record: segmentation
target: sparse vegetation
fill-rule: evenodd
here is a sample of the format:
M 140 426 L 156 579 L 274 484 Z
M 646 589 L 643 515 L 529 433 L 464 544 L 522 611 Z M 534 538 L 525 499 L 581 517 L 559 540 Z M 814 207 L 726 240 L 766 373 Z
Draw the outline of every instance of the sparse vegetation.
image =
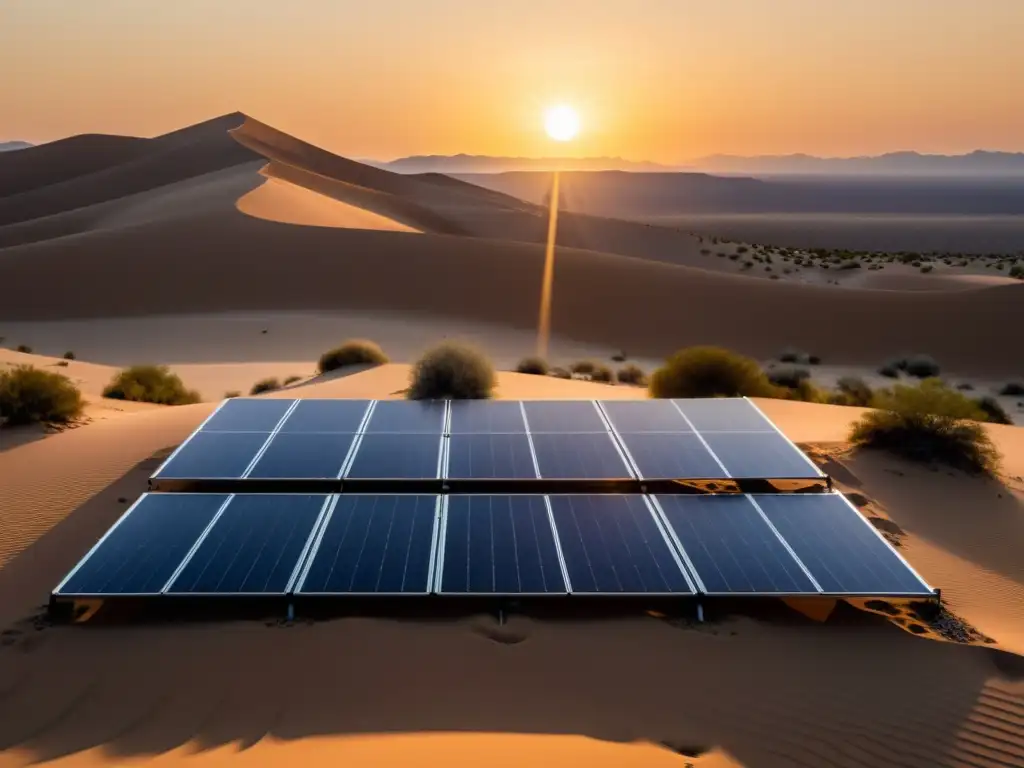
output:
M 284 379 L 283 386 L 287 386 L 295 383 L 301 381 L 303 377 L 299 375 L 291 375 Z
M 867 407 L 871 405 L 875 396 L 874 392 L 864 380 L 858 377 L 849 376 L 838 379 L 837 390 L 830 399 L 833 404 L 851 406 Z
M 372 341 L 361 339 L 353 339 L 345 342 L 340 346 L 324 353 L 319 359 L 318 370 L 321 374 L 341 368 L 356 365 L 380 365 L 390 361 L 379 345 Z
M 200 396 L 197 391 L 187 389 L 180 378 L 166 366 L 146 365 L 136 365 L 120 371 L 103 391 L 103 396 L 108 398 L 168 405 L 182 405 L 200 402 Z
M 233 398 L 240 397 L 242 393 L 237 390 L 232 390 L 224 393 L 224 398 L 229 399 Z
M 806 369 L 793 366 L 789 366 L 775 369 L 768 373 L 767 377 L 770 382 L 777 386 L 794 389 L 798 387 L 800 383 L 810 378 L 810 372 Z
M 780 362 L 799 364 L 807 364 L 809 356 L 804 352 L 796 348 L 788 347 L 781 352 L 778 358 Z
M 269 377 L 260 380 L 253 384 L 250 390 L 250 395 L 258 395 L 263 393 L 277 390 L 281 388 L 281 382 L 275 377 Z
M 464 399 L 481 399 L 490 397 L 495 384 L 495 374 L 492 364 L 483 353 L 470 346 L 454 342 L 445 342 L 429 350 L 416 362 L 411 371 L 408 395 L 409 399 L 434 399 L 441 398 Z
M 933 265 L 927 264 L 929 265 L 925 265 L 921 266 L 919 271 L 922 273 L 928 273 L 932 271 L 933 269 Z
M 940 381 L 928 379 L 915 386 L 896 385 L 890 390 L 882 390 L 876 394 L 875 405 L 878 409 L 867 413 L 855 424 L 850 436 L 852 442 L 862 447 L 883 449 L 913 461 L 937 462 L 972 472 L 994 472 L 998 462 L 998 454 L 979 421 L 986 416 L 975 403 L 963 395 L 944 386 Z
M 579 374 L 588 375 L 593 373 L 597 365 L 594 361 L 584 360 L 573 363 L 568 367 L 570 371 L 575 374 Z
M 16 347 L 16 351 L 21 353 L 30 354 L 34 353 L 32 347 L 27 345 L 21 344 Z
M 559 367 L 555 367 L 550 370 L 549 375 L 550 375 L 556 378 L 565 379 L 571 379 L 571 373 L 567 370 L 563 368 Z
M 937 362 L 931 356 L 918 354 L 911 357 L 903 361 L 903 369 L 907 374 L 920 379 L 932 378 L 936 376 L 940 373 L 940 368 Z
M 984 396 L 974 401 L 980 411 L 985 414 L 987 422 L 999 424 L 1013 424 L 1013 421 L 995 398 L 991 396 Z
M 889 361 L 878 369 L 878 373 L 884 377 L 896 379 L 900 374 L 902 361 Z
M 646 383 L 646 374 L 639 366 L 633 364 L 622 367 L 617 373 L 616 377 L 619 383 L 625 384 L 636 385 L 640 386 Z
M 63 358 L 65 360 L 75 360 L 76 356 L 74 352 L 72 351 L 68 351 L 64 353 Z
M 550 372 L 546 361 L 538 357 L 528 357 L 519 361 L 516 367 L 516 372 L 525 374 L 542 375 L 546 375 Z
M 1024 395 L 1024 383 L 1016 382 L 1009 382 L 1002 387 L 999 391 L 999 395 L 1010 396 L 1019 396 Z
M 652 374 L 649 387 L 652 397 L 773 396 L 775 390 L 756 361 L 725 349 L 714 347 L 692 347 L 680 350 L 671 356 L 664 365 Z
M 25 365 L 0 371 L 0 424 L 16 425 L 35 423 L 68 423 L 80 415 L 83 405 L 80 392 L 68 378 L 62 375 Z
M 609 367 L 601 364 L 596 364 L 593 371 L 590 374 L 591 381 L 605 383 L 610 383 L 614 380 L 613 373 Z

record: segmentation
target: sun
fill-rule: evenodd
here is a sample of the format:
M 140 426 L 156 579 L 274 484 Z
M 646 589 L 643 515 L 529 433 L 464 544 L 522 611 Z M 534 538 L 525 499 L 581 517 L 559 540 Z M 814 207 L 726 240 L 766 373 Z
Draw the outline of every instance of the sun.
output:
M 573 139 L 579 131 L 580 125 L 579 116 L 573 108 L 565 105 L 559 105 L 547 110 L 544 117 L 545 130 L 552 139 L 563 142 Z

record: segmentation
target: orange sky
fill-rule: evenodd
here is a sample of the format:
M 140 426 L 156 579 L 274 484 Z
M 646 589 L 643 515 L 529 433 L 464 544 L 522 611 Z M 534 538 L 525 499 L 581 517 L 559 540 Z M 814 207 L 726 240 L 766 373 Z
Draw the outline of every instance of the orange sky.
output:
M 712 153 L 756 154 L 802 152 L 825 155 L 869 154 L 902 149 L 960 153 L 978 148 L 1024 151 L 1024 0 L 463 0 L 177 0 L 170 2 L 123 0 L 0 0 L 0 139 L 48 140 L 86 131 L 150 136 L 236 109 L 344 155 L 387 159 L 406 154 L 610 155 L 672 163 Z M 573 103 L 583 116 L 584 132 L 572 145 L 555 145 L 543 135 L 540 116 L 554 102 Z

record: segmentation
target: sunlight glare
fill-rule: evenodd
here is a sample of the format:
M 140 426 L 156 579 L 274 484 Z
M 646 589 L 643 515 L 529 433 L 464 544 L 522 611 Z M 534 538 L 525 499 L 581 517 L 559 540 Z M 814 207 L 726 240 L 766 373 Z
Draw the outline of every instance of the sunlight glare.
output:
M 580 125 L 579 117 L 575 110 L 569 106 L 561 105 L 549 109 L 545 114 L 544 123 L 547 134 L 556 141 L 569 141 L 577 135 Z

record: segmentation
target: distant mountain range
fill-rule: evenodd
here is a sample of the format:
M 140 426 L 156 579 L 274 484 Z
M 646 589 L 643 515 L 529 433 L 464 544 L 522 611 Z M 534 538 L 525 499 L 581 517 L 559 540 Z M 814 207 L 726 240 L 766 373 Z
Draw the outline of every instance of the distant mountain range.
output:
M 763 156 L 712 155 L 677 165 L 669 165 L 607 157 L 585 158 L 528 158 L 470 155 L 463 154 L 451 156 L 435 155 L 406 157 L 388 162 L 363 161 L 378 167 L 401 173 L 488 174 L 522 171 L 549 171 L 555 169 L 570 171 L 593 171 L 666 172 L 679 171 L 748 176 L 805 175 L 851 176 L 1024 177 L 1024 153 L 996 152 L 979 150 L 963 155 L 931 155 L 908 151 L 872 156 L 841 158 L 825 158 L 802 154 Z
M 21 141 L 11 141 L 9 142 L 0 142 L 0 152 L 17 150 L 29 148 L 34 145 Z

